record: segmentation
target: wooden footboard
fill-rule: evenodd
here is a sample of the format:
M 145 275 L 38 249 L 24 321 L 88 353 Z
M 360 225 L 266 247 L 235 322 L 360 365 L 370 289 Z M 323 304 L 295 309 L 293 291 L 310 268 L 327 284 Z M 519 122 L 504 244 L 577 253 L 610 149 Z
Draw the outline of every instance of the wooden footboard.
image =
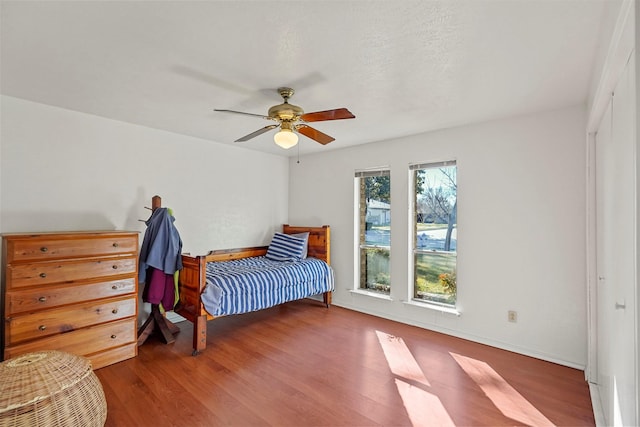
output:
M 207 336 L 206 327 L 206 321 L 215 318 L 206 311 L 201 301 L 200 296 L 206 285 L 206 262 L 225 261 L 265 255 L 267 251 L 267 246 L 217 250 L 211 251 L 206 255 L 198 256 L 182 255 L 183 268 L 180 272 L 179 281 L 180 302 L 176 308 L 175 312 L 193 323 L 193 356 L 205 349 Z M 284 224 L 283 232 L 287 234 L 293 234 L 309 232 L 308 256 L 320 259 L 330 264 L 330 226 L 314 227 L 295 227 Z M 328 307 L 331 303 L 331 292 L 324 292 L 323 301 Z
M 208 318 L 214 318 L 205 311 L 200 299 L 200 295 L 206 283 L 205 275 L 206 257 L 202 256 L 193 257 L 188 255 L 182 255 L 183 268 L 180 272 L 179 277 L 179 292 L 180 300 L 174 311 L 191 322 L 193 323 L 193 351 L 195 355 L 206 347 L 206 322 Z

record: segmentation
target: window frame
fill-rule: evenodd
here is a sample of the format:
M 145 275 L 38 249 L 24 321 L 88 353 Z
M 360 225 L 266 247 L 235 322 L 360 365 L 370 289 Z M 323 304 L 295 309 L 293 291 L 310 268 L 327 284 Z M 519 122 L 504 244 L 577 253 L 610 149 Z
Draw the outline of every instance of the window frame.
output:
M 408 171 L 409 204 L 408 215 L 408 279 L 408 295 L 410 303 L 439 307 L 446 309 L 457 310 L 458 297 L 457 292 L 453 303 L 451 304 L 423 298 L 416 297 L 417 290 L 416 289 L 416 256 L 419 254 L 434 254 L 446 256 L 454 255 L 456 276 L 458 267 L 457 236 L 458 229 L 457 224 L 457 202 L 458 198 L 457 183 L 457 177 L 458 163 L 456 159 L 449 159 L 451 160 L 414 163 L 409 164 Z M 451 166 L 456 166 L 456 219 L 455 223 L 456 237 L 456 251 L 449 251 L 419 248 L 417 246 L 417 230 L 418 224 L 417 217 L 417 195 L 415 185 L 416 180 L 415 175 L 418 170 L 431 169 Z M 456 288 L 457 286 L 457 276 L 456 278 Z
M 363 194 L 362 193 L 362 180 L 366 178 L 380 176 L 388 176 L 391 181 L 391 168 L 387 166 L 368 169 L 360 170 L 356 170 L 354 175 L 355 203 L 355 216 L 354 220 L 355 224 L 354 267 L 355 272 L 353 289 L 357 292 L 361 292 L 384 298 L 390 298 L 391 290 L 391 270 L 390 266 L 391 252 L 391 228 L 389 231 L 389 245 L 371 244 L 366 244 L 366 219 L 367 207 L 362 205 Z M 362 260 L 363 249 L 380 249 L 388 252 L 389 262 L 389 283 L 387 291 L 371 289 L 367 285 L 367 271 L 363 269 L 363 263 L 367 261 Z M 389 188 L 389 219 L 391 215 L 391 191 Z

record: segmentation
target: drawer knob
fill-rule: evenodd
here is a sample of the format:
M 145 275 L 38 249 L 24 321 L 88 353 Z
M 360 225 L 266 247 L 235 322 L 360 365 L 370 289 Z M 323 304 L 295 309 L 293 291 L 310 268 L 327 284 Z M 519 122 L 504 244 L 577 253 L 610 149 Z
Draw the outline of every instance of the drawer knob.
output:
M 46 278 L 47 277 L 46 273 L 43 272 L 42 274 L 41 272 L 39 276 L 42 278 Z
M 114 242 L 112 246 L 116 248 L 120 245 L 116 242 Z
M 41 325 L 37 328 L 41 331 L 42 331 L 46 330 L 46 326 L 45 325 Z
M 117 290 L 119 288 L 115 285 L 114 285 L 110 288 L 113 290 Z
M 113 265 L 112 267 L 113 269 L 117 269 L 119 267 L 117 265 Z
M 116 308 L 115 307 L 112 311 L 113 314 L 117 314 L 118 313 L 118 309 Z
M 43 303 L 47 301 L 45 300 L 48 299 L 44 296 L 42 296 L 38 298 L 38 301 Z
M 111 339 L 116 339 L 117 337 L 115 334 L 113 335 L 111 335 Z
M 46 247 L 42 247 L 40 248 L 41 252 L 46 253 L 48 250 L 48 248 Z

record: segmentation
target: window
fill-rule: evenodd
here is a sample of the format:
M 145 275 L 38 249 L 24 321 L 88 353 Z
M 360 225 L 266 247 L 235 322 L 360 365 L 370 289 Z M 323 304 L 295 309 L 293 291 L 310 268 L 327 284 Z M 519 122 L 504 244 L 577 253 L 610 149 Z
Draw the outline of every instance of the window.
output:
M 357 258 L 359 275 L 359 289 L 377 292 L 390 295 L 390 237 L 391 229 L 390 217 L 391 213 L 390 196 L 390 170 L 369 170 L 356 172 L 355 176 L 358 201 L 357 222 L 358 237 L 357 244 L 359 254 Z
M 413 245 L 413 254 L 410 258 L 413 265 L 413 299 L 449 306 L 455 306 L 457 290 L 456 268 L 457 260 L 457 167 L 455 161 L 410 165 L 411 186 L 413 197 L 412 209 L 413 227 L 412 235 Z

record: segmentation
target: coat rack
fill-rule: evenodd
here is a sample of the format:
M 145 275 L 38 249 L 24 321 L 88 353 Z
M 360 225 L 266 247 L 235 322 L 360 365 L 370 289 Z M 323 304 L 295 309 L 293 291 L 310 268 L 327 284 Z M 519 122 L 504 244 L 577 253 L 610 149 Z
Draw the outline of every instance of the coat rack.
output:
M 180 329 L 163 315 L 160 310 L 159 304 L 151 304 L 151 313 L 145 322 L 138 330 L 138 336 L 137 345 L 141 346 L 154 331 L 157 331 L 161 339 L 167 344 L 175 342 L 174 334 L 178 333 Z M 152 199 L 152 212 L 161 207 L 161 197 L 156 195 Z

